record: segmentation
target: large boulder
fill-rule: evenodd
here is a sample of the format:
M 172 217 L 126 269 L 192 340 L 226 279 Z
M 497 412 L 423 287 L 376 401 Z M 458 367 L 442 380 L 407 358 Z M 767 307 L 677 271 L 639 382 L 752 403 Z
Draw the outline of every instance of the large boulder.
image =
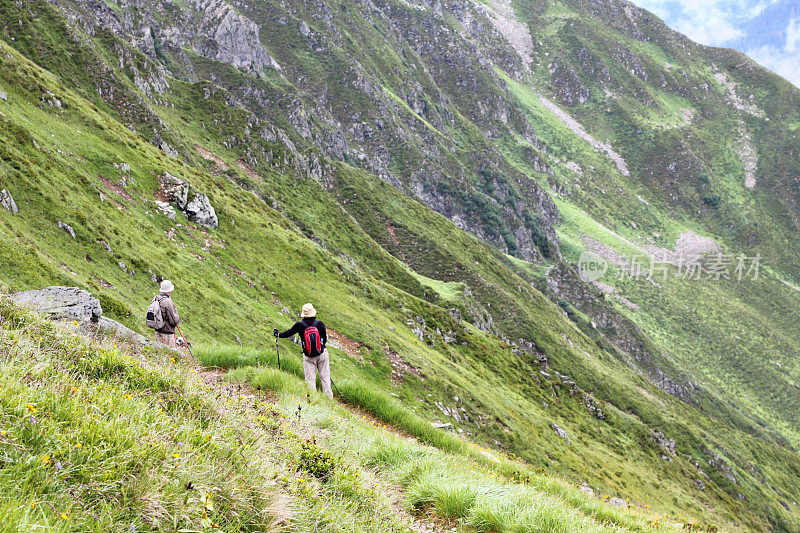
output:
M 197 193 L 191 201 L 185 207 L 184 212 L 189 220 L 205 227 L 214 228 L 218 227 L 218 219 L 214 209 L 207 196 L 201 193 Z
M 51 286 L 40 290 L 34 290 L 19 292 L 6 297 L 17 305 L 31 309 L 41 313 L 53 320 L 78 321 L 77 331 L 87 334 L 93 334 L 97 332 L 107 333 L 115 336 L 122 340 L 139 345 L 156 346 L 155 342 L 116 321 L 103 316 L 100 301 L 87 291 L 74 287 Z
M 151 340 L 140 334 L 135 332 L 118 322 L 106 317 L 100 317 L 96 325 L 97 331 L 106 332 L 112 334 L 119 338 L 132 343 L 143 345 L 155 345 L 154 341 Z
M 44 289 L 19 292 L 8 296 L 11 301 L 20 306 L 27 307 L 42 313 L 55 320 L 74 320 L 80 323 L 91 322 L 97 323 L 102 315 L 102 310 L 99 300 L 86 291 L 74 287 L 52 286 Z
M 175 177 L 166 172 L 161 179 L 162 189 L 165 195 L 186 217 L 190 221 L 202 226 L 214 229 L 218 226 L 218 218 L 214 208 L 206 195 L 198 192 L 190 183 Z M 155 202 L 160 210 L 171 219 L 174 219 L 174 211 L 170 213 L 168 208 L 164 206 L 164 202 Z

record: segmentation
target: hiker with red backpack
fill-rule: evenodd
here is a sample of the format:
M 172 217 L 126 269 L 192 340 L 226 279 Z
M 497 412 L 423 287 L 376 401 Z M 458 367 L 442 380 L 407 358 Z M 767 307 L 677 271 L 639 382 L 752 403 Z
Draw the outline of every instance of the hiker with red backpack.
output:
M 330 360 L 326 349 L 327 335 L 324 323 L 316 319 L 316 311 L 312 304 L 308 303 L 303 306 L 300 316 L 301 320 L 295 323 L 289 330 L 279 333 L 278 329 L 274 329 L 274 337 L 289 338 L 296 334 L 300 336 L 303 353 L 303 365 L 305 381 L 312 390 L 316 390 L 316 378 L 318 373 L 321 381 L 323 393 L 332 398 L 330 370 Z

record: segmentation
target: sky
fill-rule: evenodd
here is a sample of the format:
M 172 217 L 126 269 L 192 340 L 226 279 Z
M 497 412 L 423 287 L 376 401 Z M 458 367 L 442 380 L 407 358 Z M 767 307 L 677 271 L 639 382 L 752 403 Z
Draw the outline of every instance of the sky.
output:
M 733 48 L 744 52 L 757 62 L 784 77 L 800 88 L 800 0 L 632 0 L 633 3 L 652 12 L 661 18 L 672 28 L 686 35 L 694 41 L 707 45 Z

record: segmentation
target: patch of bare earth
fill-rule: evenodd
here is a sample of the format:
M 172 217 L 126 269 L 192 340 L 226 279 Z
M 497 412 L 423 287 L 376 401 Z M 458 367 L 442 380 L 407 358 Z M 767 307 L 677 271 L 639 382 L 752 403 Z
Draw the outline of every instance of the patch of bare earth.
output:
M 133 200 L 132 196 L 119 185 L 115 183 L 101 175 L 98 175 L 98 178 L 104 185 L 108 190 L 116 194 L 122 198 L 127 201 Z
M 327 330 L 328 336 L 328 344 L 335 348 L 343 351 L 352 357 L 358 359 L 363 359 L 360 349 L 364 344 L 348 338 L 332 329 L 328 328 Z
M 384 353 L 389 360 L 392 368 L 392 373 L 390 377 L 391 381 L 395 384 L 401 384 L 406 378 L 406 376 L 410 374 L 415 376 L 422 380 L 425 379 L 421 372 L 415 367 L 407 362 L 393 350 L 387 346 L 384 346 Z
M 195 149 L 201 157 L 207 160 L 212 161 L 223 171 L 228 170 L 230 167 L 221 159 L 203 147 L 199 145 L 194 146 Z
M 701 236 L 691 231 L 681 233 L 677 240 L 673 250 L 650 245 L 646 247 L 647 251 L 651 254 L 660 262 L 670 264 L 677 266 L 684 264 L 689 260 L 702 257 L 707 254 L 712 254 L 720 252 L 720 248 L 714 240 L 710 238 Z
M 263 180 L 259 174 L 248 164 L 244 160 L 240 159 L 237 162 L 237 164 L 246 174 L 250 179 L 259 184 L 263 183 Z

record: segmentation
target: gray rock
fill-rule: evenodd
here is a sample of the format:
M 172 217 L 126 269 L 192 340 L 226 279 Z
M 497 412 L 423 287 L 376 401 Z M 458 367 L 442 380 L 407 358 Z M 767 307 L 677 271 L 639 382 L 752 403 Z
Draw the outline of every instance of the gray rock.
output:
M 7 101 L 7 95 L 4 91 L 0 91 L 0 99 L 4 101 Z
M 176 204 L 180 210 L 184 210 L 187 207 L 190 184 L 171 175 L 167 171 L 161 179 L 164 191 L 169 199 Z
M 76 238 L 76 234 L 73 228 L 69 225 L 65 223 L 59 222 L 58 221 L 58 226 L 63 230 L 69 234 L 73 239 Z
M 259 28 L 254 22 L 238 12 L 233 6 L 219 0 L 196 0 L 195 4 L 197 8 L 204 10 L 204 28 L 206 35 L 214 42 L 206 46 L 200 45 L 200 53 L 210 58 L 225 62 L 237 68 L 243 68 L 255 71 L 260 71 L 268 65 L 274 68 L 277 64 L 263 49 L 259 36 Z
M 558 436 L 566 440 L 569 445 L 570 441 L 570 440 L 568 435 L 566 431 L 555 423 L 551 423 L 552 428 Z
M 16 204 L 11 194 L 7 190 L 3 189 L 0 192 L 0 205 L 8 211 L 13 214 L 17 214 L 19 212 Z
M 299 30 L 301 34 L 305 37 L 309 36 L 311 32 L 310 28 L 306 22 L 302 20 L 299 24 Z
M 168 219 L 173 221 L 176 220 L 176 213 L 173 207 L 169 203 L 160 201 L 155 201 L 155 204 L 158 208 Z
M 629 506 L 627 501 L 620 498 L 614 497 L 612 497 L 606 502 L 610 505 L 616 507 L 625 507 Z
M 95 298 L 88 292 L 74 287 L 52 286 L 44 289 L 19 292 L 8 296 L 11 301 L 18 305 L 32 309 L 42 313 L 55 320 L 75 320 L 81 323 L 90 321 L 97 322 L 103 313 L 99 300 Z
M 106 317 L 100 317 L 96 324 L 96 329 L 99 331 L 106 332 L 114 335 L 123 340 L 133 343 L 143 345 L 155 346 L 155 342 L 138 333 L 137 333 L 118 322 Z
M 206 195 L 197 193 L 193 199 L 185 207 L 184 212 L 189 220 L 203 226 L 214 229 L 218 226 L 218 219 L 214 209 Z

